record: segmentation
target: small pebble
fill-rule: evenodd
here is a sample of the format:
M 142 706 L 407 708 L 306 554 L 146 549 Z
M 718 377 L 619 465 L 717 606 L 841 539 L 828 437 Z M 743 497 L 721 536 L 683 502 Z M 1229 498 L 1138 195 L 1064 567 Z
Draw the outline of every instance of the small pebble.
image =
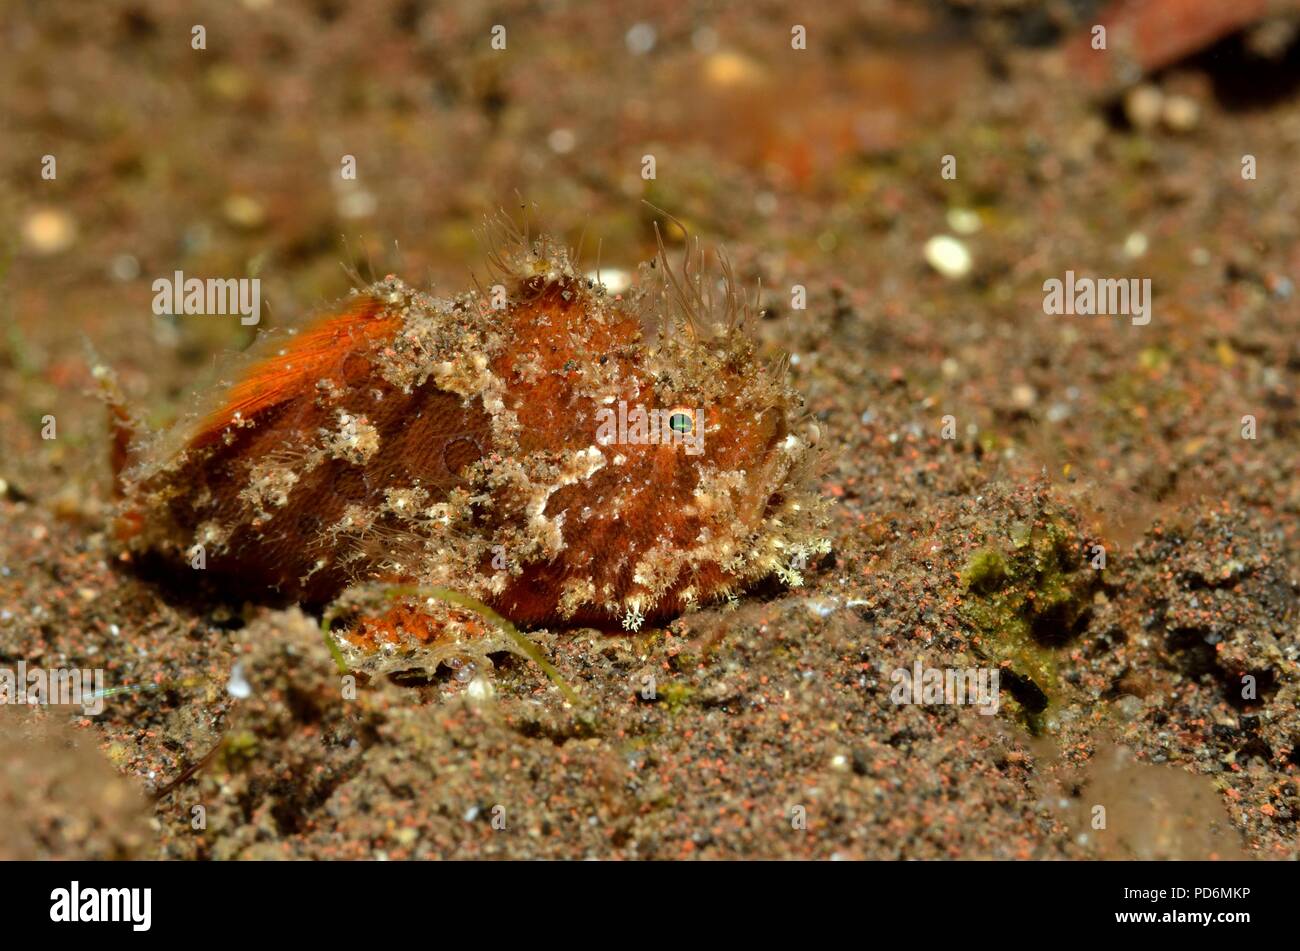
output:
M 929 239 L 924 246 L 924 256 L 932 268 L 944 277 L 951 279 L 959 279 L 968 275 L 972 267 L 972 256 L 964 243 L 958 239 L 949 235 L 938 235 Z
M 237 663 L 232 668 L 226 689 L 229 695 L 237 699 L 245 699 L 251 696 L 252 691 L 251 686 L 245 676 L 242 665 Z
M 42 256 L 54 255 L 68 249 L 75 241 L 77 228 L 74 219 L 65 212 L 53 209 L 40 209 L 29 214 L 23 223 L 22 230 L 24 243 L 35 253 Z
M 959 235 L 972 235 L 981 230 L 982 221 L 978 213 L 970 209 L 962 208 L 953 208 L 948 211 L 946 216 L 949 227 Z
M 265 214 L 262 204 L 254 198 L 244 195 L 232 195 L 225 201 L 223 209 L 226 220 L 231 224 L 237 227 L 250 230 L 260 227 L 265 222 Z
M 1163 105 L 1162 118 L 1165 125 L 1173 131 L 1182 133 L 1189 132 L 1196 128 L 1199 123 L 1200 115 L 1200 106 L 1196 99 L 1183 95 L 1169 95 L 1165 100 Z
M 547 138 L 548 145 L 554 153 L 561 155 L 571 153 L 576 145 L 576 137 L 572 130 L 567 128 L 560 128 L 552 131 Z
M 628 50 L 635 55 L 643 55 L 651 51 L 655 46 L 657 35 L 654 27 L 647 23 L 642 22 L 634 25 L 626 32 L 625 40 Z
M 709 56 L 704 66 L 705 78 L 710 84 L 719 87 L 730 87 L 755 84 L 761 80 L 763 73 L 757 63 L 735 52 L 721 51 Z
M 128 282 L 138 278 L 140 271 L 139 262 L 135 257 L 129 254 L 121 254 L 114 257 L 108 270 L 110 277 L 119 282 Z
M 1124 99 L 1124 110 L 1126 118 L 1136 129 L 1148 130 L 1155 127 L 1161 118 L 1164 101 L 1164 95 L 1158 87 L 1148 83 L 1144 83 L 1129 90 Z
M 341 193 L 336 201 L 336 208 L 340 218 L 351 219 L 363 218 L 371 216 L 378 205 L 373 193 L 361 188 L 348 188 Z
M 1137 718 L 1141 715 L 1143 708 L 1143 703 L 1139 698 L 1131 695 L 1127 695 L 1120 698 L 1115 705 L 1117 712 L 1126 720 L 1133 720 Z

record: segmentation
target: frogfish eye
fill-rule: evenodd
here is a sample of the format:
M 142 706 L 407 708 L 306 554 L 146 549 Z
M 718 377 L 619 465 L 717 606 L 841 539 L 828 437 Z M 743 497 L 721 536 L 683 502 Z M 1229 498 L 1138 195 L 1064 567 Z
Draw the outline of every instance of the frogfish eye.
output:
M 694 419 L 690 413 L 682 411 L 674 411 L 669 418 L 669 426 L 674 432 L 685 435 L 691 433 L 694 428 Z

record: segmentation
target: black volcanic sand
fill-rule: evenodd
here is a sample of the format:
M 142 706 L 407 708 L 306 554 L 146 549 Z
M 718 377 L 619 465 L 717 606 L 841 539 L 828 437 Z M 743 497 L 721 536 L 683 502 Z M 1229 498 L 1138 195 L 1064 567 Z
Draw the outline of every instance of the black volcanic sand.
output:
M 115 692 L 95 719 L 64 708 L 0 707 L 0 814 L 14 817 L 0 856 L 187 858 L 350 857 L 1295 858 L 1300 807 L 1300 634 L 1297 629 L 1300 324 L 1300 112 L 1294 58 L 1262 63 L 1228 45 L 1151 78 L 1153 101 L 1175 102 L 1171 121 L 1084 98 L 1055 51 L 1061 24 L 1017 15 L 883 2 L 877 14 L 795 12 L 776 4 L 624 4 L 600 17 L 504 3 L 492 19 L 475 4 L 232 2 L 203 13 L 208 49 L 191 50 L 192 5 L 158 2 L 26 6 L 1 13 L 0 105 L 7 124 L 0 174 L 0 666 L 101 667 Z M 289 326 L 370 276 L 391 272 L 454 294 L 485 270 L 473 228 L 498 206 L 518 214 L 522 195 L 534 227 L 565 235 L 610 280 L 651 254 L 656 219 L 679 250 L 682 231 L 640 200 L 668 210 L 708 246 L 724 245 L 745 285 L 762 289 L 764 346 L 783 352 L 829 447 L 823 490 L 837 498 L 832 552 L 794 591 L 776 585 L 633 636 L 562 630 L 531 635 L 584 702 L 571 706 L 535 664 L 509 656 L 468 687 L 448 672 L 344 683 L 311 615 L 162 588 L 118 561 L 108 535 L 111 504 L 104 411 L 91 395 L 90 350 L 116 369 L 132 401 L 155 426 L 187 408 L 252 336 L 234 317 L 153 317 L 151 281 L 164 275 L 261 277 L 265 327 Z M 1044 314 L 1042 282 L 1066 274 L 1151 279 L 1152 320 Z M 1000 709 L 892 703 L 892 671 L 920 662 L 932 668 L 999 668 Z M 925 262 L 927 240 L 953 234 L 972 256 L 968 274 L 945 278 Z M 808 50 L 790 50 L 791 23 L 808 26 Z M 340 180 L 342 155 L 357 157 L 357 181 Z M 495 22 L 508 27 L 506 51 L 488 45 Z M 44 154 L 57 157 L 57 179 L 39 177 Z M 807 309 L 791 307 L 794 284 L 807 288 Z M 640 178 L 645 154 L 656 156 L 656 179 Z

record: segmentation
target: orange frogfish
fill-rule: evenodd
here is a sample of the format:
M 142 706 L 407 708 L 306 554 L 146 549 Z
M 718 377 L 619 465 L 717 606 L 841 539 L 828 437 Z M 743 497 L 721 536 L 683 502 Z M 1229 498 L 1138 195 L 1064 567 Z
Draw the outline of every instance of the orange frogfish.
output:
M 663 254 L 642 266 L 634 289 L 621 296 L 576 269 L 567 250 L 548 239 L 511 235 L 493 251 L 494 284 L 447 300 L 420 292 L 391 276 L 359 292 L 293 335 L 270 336 L 255 346 L 240 375 L 211 396 L 207 406 L 159 435 L 142 435 L 118 400 L 110 400 L 116 422 L 119 501 L 115 532 L 129 561 L 160 560 L 182 571 L 202 569 L 205 583 L 241 598 L 355 607 L 334 638 L 352 666 L 374 670 L 437 666 L 440 661 L 502 649 L 489 625 L 469 610 L 423 594 L 425 589 L 451 590 L 475 599 L 516 624 L 637 628 L 649 621 L 728 599 L 769 575 L 796 586 L 802 569 L 827 550 L 828 501 L 814 489 L 819 429 L 785 379 L 785 365 L 760 361 L 753 335 L 753 313 L 730 279 L 706 281 L 700 267 L 673 269 Z M 366 594 L 387 589 L 403 595 L 380 600 Z

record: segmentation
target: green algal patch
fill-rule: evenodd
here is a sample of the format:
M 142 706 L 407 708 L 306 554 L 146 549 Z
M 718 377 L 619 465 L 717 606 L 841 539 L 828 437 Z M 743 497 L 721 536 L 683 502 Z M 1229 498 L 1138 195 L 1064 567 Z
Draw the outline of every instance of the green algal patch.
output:
M 1059 513 L 1044 513 L 1037 520 L 1014 522 L 1004 537 L 990 540 L 970 556 L 960 578 L 964 594 L 959 611 L 964 622 L 976 631 L 975 649 L 984 660 L 998 664 L 1003 670 L 1003 684 L 1012 701 L 1010 708 L 1020 712 L 1030 730 L 1039 731 L 1042 713 L 1059 697 L 1061 686 L 1058 674 L 1058 653 L 1088 626 L 1092 596 L 1100 582 L 1100 574 L 1082 558 L 1082 541 Z
M 227 771 L 237 771 L 246 766 L 257 758 L 260 742 L 256 734 L 249 730 L 240 730 L 231 733 L 224 737 L 218 754 L 222 767 Z
M 678 682 L 671 682 L 658 688 L 658 699 L 664 704 L 669 713 L 674 714 L 678 713 L 689 704 L 696 693 L 696 689 L 686 684 Z

